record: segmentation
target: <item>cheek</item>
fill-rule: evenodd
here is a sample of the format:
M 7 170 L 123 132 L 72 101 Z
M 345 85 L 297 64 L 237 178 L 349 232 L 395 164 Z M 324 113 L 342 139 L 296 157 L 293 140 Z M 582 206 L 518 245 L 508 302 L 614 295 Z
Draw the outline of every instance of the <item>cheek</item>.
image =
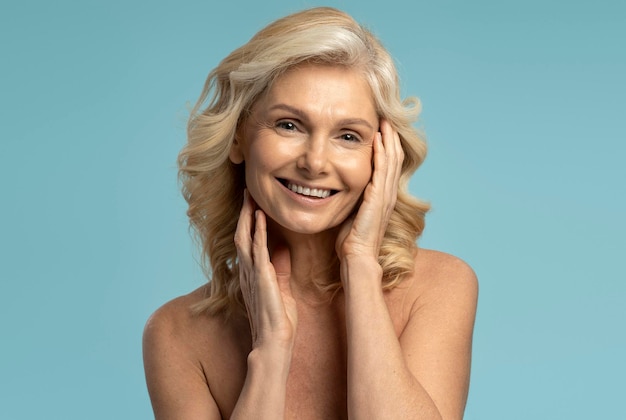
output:
M 372 151 L 371 147 L 366 149 L 360 150 L 353 156 L 351 160 L 345 160 L 352 162 L 352 172 L 355 182 L 361 185 L 365 188 L 372 178 L 373 167 L 372 166 Z
M 371 168 L 362 171 L 362 178 L 360 179 L 361 183 L 361 194 L 371 180 L 372 174 Z
M 244 153 L 246 160 L 254 162 L 258 168 L 266 169 L 275 166 L 279 163 L 283 163 L 288 160 L 294 159 L 296 154 L 294 142 L 279 138 L 271 133 L 261 133 L 254 138 L 248 141 L 248 147 Z
M 370 181 L 372 176 L 372 168 L 371 153 L 364 152 L 357 156 L 353 156 L 353 158 L 344 160 L 346 163 L 350 162 L 348 175 L 348 179 L 350 183 L 350 187 L 361 192 L 361 194 Z
M 272 163 L 275 159 L 273 159 L 272 154 L 267 148 L 261 147 L 257 144 L 255 144 L 247 150 L 245 157 L 246 161 L 246 172 L 251 174 L 252 173 L 258 173 L 270 170 Z

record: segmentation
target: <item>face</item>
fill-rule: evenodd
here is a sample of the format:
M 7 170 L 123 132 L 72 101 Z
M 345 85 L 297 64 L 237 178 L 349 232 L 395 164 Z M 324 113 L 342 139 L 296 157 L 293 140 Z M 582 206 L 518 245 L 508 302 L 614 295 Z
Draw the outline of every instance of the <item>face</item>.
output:
M 341 67 L 308 65 L 296 67 L 278 78 L 272 86 L 253 106 L 250 115 L 239 131 L 230 156 L 234 163 L 245 161 L 245 174 L 248 191 L 261 209 L 277 224 L 293 232 L 312 234 L 326 231 L 341 224 L 355 208 L 372 175 L 372 146 L 379 122 L 369 85 L 358 72 Z

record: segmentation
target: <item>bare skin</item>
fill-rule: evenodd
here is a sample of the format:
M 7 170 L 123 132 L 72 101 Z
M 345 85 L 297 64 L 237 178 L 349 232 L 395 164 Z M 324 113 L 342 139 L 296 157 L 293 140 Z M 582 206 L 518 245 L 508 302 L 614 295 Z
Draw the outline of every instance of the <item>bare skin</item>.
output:
M 246 378 L 247 361 L 252 345 L 247 319 L 239 317 L 225 324 L 223 319 L 192 315 L 188 307 L 205 297 L 204 286 L 190 294 L 173 300 L 158 310 L 147 324 L 144 344 L 148 383 L 157 419 L 211 419 L 230 418 Z M 416 374 L 433 399 L 438 400 L 442 418 L 461 419 L 468 388 L 471 332 L 477 290 L 473 273 L 463 262 L 447 254 L 420 249 L 416 261 L 415 275 L 402 286 L 384 294 L 396 338 L 402 343 L 403 334 L 417 336 L 422 341 L 408 356 L 416 360 Z M 345 296 L 339 295 L 331 305 L 298 304 L 298 327 L 286 390 L 285 419 L 347 419 L 347 345 L 345 327 Z M 417 331 L 405 331 L 410 321 Z
M 144 336 L 144 358 L 148 386 L 157 419 L 274 419 L 384 418 L 461 419 L 468 391 L 472 333 L 478 288 L 474 273 L 465 263 L 447 254 L 420 249 L 415 255 L 414 272 L 399 286 L 385 293 L 381 287 L 382 270 L 377 262 L 378 250 L 395 202 L 403 155 L 398 135 L 385 120 L 380 123 L 380 131 L 367 89 L 357 75 L 343 69 L 311 66 L 282 77 L 254 110 L 252 121 L 230 155 L 234 162 L 246 160 L 247 183 L 254 198 L 266 199 L 261 210 L 247 193 L 235 237 L 239 255 L 241 287 L 248 315 L 229 318 L 191 315 L 190 306 L 206 296 L 205 286 L 162 307 L 149 319 Z M 337 191 L 328 203 L 339 203 L 338 211 L 326 211 L 315 200 L 293 194 L 285 187 L 284 177 L 294 183 L 317 185 Z M 321 282 L 341 281 L 343 289 L 333 300 L 310 285 L 313 274 Z M 341 264 L 339 273 L 318 270 L 328 265 L 335 252 Z M 266 109 L 298 114 L 289 118 L 263 114 Z M 346 216 L 362 197 L 356 216 Z M 263 152 L 274 147 L 271 159 L 264 160 Z M 354 136 L 366 139 L 353 145 Z

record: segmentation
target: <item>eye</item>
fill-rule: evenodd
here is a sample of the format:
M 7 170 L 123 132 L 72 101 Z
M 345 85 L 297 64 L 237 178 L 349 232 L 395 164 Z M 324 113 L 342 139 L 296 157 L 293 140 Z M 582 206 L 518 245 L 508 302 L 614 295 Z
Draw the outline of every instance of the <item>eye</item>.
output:
M 298 128 L 297 127 L 292 121 L 279 121 L 275 124 L 277 128 L 289 131 L 294 131 Z
M 340 136 L 340 138 L 343 140 L 350 142 L 360 142 L 361 140 L 358 136 L 352 133 L 345 133 Z

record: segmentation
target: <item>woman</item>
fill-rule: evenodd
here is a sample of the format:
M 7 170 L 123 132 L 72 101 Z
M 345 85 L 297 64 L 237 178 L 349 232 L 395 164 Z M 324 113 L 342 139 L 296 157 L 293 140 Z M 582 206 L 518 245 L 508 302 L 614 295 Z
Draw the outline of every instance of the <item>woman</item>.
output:
M 379 418 L 462 419 L 468 389 L 471 343 L 477 293 L 476 277 L 467 265 L 450 255 L 416 248 L 415 241 L 423 229 L 426 206 L 406 193 L 408 179 L 425 157 L 425 144 L 410 125 L 419 111 L 417 101 L 400 102 L 397 75 L 391 58 L 377 40 L 345 14 L 330 8 L 316 8 L 285 17 L 266 27 L 246 44 L 232 53 L 211 73 L 188 125 L 189 140 L 179 159 L 184 194 L 189 204 L 188 214 L 211 267 L 211 283 L 164 305 L 149 319 L 144 336 L 144 360 L 150 396 L 157 419 L 278 419 Z

